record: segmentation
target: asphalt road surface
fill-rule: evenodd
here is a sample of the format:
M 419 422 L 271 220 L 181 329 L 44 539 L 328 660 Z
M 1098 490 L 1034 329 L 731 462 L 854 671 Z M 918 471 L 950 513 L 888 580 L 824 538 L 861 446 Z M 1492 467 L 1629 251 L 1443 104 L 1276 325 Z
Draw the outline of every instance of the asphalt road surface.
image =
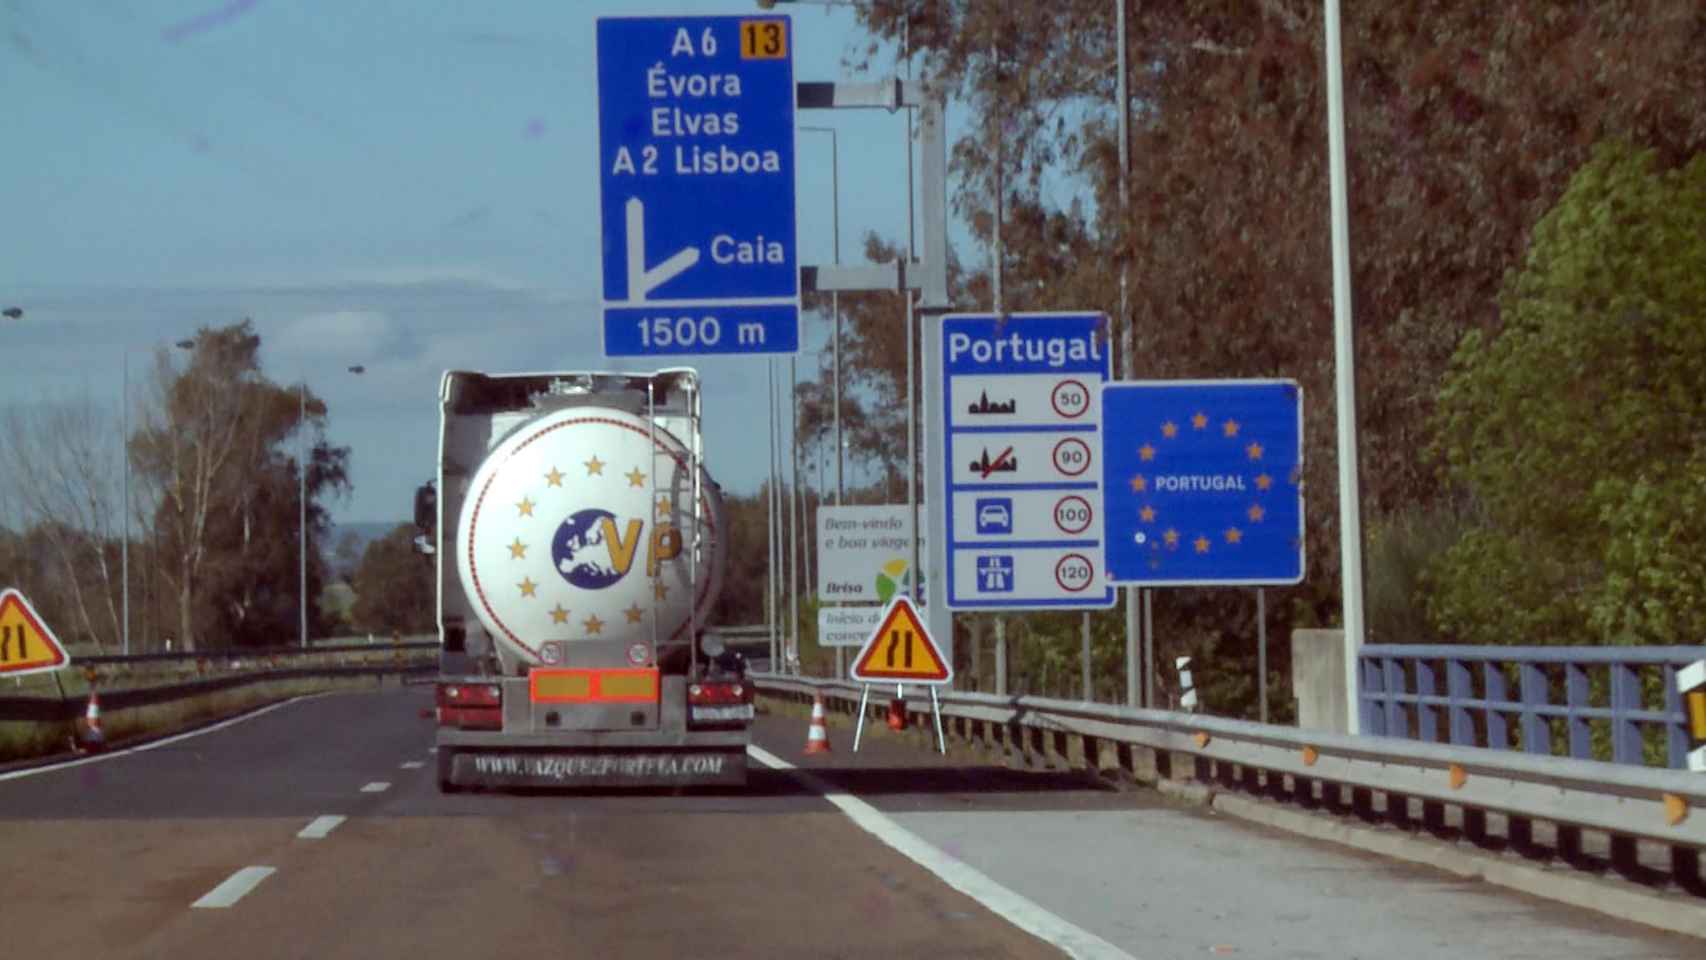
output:
M 434 780 L 427 692 L 392 690 L 313 697 L 141 752 L 19 777 L 0 774 L 0 915 L 8 957 L 245 957 L 1062 957 L 1065 943 L 1088 957 L 1346 956 L 1417 957 L 1701 957 L 1701 946 L 1489 890 L 1461 890 L 1435 876 L 1168 807 L 1146 792 L 1105 793 L 1058 774 L 1008 772 L 959 757 L 936 758 L 877 737 L 855 758 L 840 728 L 832 756 L 804 759 L 799 717 L 761 717 L 754 740 L 775 755 L 814 769 L 811 781 L 755 763 L 747 791 L 439 795 Z M 937 865 L 934 873 L 872 832 L 897 827 Z

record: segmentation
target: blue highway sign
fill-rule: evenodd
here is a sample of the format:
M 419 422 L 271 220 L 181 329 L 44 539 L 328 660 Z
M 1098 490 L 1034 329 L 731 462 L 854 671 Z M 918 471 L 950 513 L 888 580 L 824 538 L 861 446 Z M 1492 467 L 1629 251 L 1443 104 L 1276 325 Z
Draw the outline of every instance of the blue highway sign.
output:
M 795 90 L 789 17 L 758 16 L 601 18 L 597 21 L 604 349 L 607 356 L 792 353 L 798 351 L 800 314 L 795 201 Z
M 1108 576 L 1115 583 L 1151 585 L 1266 585 L 1299 583 L 1304 571 L 1301 390 L 1293 380 L 1111 382 L 1101 389 L 1106 424 L 1103 465 Z
M 1106 317 L 1095 313 L 949 315 L 941 322 L 943 449 L 946 483 L 947 606 L 961 610 L 1104 608 L 1113 605 L 1116 591 L 1104 579 L 1101 518 L 1102 498 L 1100 389 L 1110 370 Z

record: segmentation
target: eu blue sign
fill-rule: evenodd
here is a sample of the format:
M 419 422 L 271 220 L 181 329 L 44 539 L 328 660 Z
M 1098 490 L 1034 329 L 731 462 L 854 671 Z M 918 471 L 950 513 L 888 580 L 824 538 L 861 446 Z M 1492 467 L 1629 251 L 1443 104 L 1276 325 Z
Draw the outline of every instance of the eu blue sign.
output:
M 1291 379 L 1108 383 L 1101 389 L 1105 428 L 1103 474 L 1106 505 L 1106 561 L 1110 580 L 1119 583 L 1151 585 L 1288 584 L 1302 580 L 1304 558 L 1301 477 L 1301 391 Z
M 604 345 L 606 356 L 793 353 L 799 344 L 799 298 L 795 198 L 795 91 L 790 20 L 784 16 L 601 18 L 597 22 Z

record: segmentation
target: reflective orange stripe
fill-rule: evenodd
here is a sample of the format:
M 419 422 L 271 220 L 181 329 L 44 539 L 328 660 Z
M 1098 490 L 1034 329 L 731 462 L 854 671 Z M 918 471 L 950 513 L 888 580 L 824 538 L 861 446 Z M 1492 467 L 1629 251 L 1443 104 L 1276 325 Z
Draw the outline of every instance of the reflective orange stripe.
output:
M 531 701 L 541 703 L 608 702 L 655 702 L 658 696 L 659 682 L 657 669 L 634 668 L 601 670 L 577 669 L 535 669 L 529 675 Z

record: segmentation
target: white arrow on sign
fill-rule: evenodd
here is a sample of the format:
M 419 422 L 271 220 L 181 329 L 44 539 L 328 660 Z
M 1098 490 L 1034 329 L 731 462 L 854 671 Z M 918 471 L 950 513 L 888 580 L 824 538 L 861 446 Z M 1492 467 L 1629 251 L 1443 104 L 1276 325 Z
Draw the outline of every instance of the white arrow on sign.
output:
M 641 200 L 636 197 L 628 200 L 625 207 L 626 222 L 628 295 L 631 301 L 643 301 L 652 290 L 688 269 L 698 262 L 700 255 L 697 248 L 690 246 L 677 252 L 655 267 L 648 269 L 645 264 L 644 225 L 644 207 Z

